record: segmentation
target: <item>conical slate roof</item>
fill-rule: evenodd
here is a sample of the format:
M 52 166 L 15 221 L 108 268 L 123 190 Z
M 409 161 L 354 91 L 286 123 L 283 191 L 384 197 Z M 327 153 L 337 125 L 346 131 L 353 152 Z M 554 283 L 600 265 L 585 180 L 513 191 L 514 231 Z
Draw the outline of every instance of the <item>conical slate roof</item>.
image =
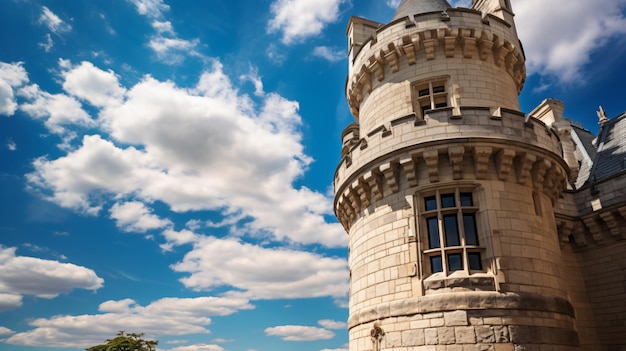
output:
M 446 0 L 402 0 L 398 7 L 392 20 L 392 21 L 397 19 L 416 14 L 431 12 L 442 11 L 446 9 L 451 7 Z

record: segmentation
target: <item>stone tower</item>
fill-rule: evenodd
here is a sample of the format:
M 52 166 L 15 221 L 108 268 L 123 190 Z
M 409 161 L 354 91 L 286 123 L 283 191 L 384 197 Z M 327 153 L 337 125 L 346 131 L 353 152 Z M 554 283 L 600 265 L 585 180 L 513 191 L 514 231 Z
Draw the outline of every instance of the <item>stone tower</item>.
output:
M 563 149 L 558 133 L 540 120 L 520 112 L 518 97 L 526 77 L 524 54 L 516 32 L 509 0 L 475 0 L 471 8 L 451 8 L 445 0 L 403 0 L 390 24 L 352 17 L 347 28 L 349 65 L 346 93 L 349 107 L 357 122 L 349 125 L 342 134 L 342 159 L 335 173 L 335 213 L 349 235 L 350 300 L 349 351 L 410 350 L 579 350 L 574 313 L 561 269 L 561 254 L 554 212 L 555 201 L 568 185 L 571 169 L 562 157 Z

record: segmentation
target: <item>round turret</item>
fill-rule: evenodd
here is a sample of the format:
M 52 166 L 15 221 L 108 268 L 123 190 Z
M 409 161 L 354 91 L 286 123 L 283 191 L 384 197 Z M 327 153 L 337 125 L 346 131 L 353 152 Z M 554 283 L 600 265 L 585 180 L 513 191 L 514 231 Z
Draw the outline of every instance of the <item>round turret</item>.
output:
M 359 124 L 351 124 L 343 134 L 342 160 L 335 174 L 335 213 L 349 235 L 350 299 L 350 350 L 403 349 L 427 345 L 477 344 L 487 351 L 499 344 L 531 346 L 546 344 L 557 350 L 575 350 L 577 338 L 573 325 L 573 312 L 558 265 L 560 251 L 552 205 L 567 184 L 568 166 L 563 160 L 559 135 L 537 119 L 529 119 L 519 111 L 518 96 L 525 82 L 525 60 L 512 22 L 474 9 L 448 8 L 447 1 L 403 0 L 392 22 L 385 25 L 360 18 L 352 18 L 348 27 L 350 65 L 346 90 L 349 106 Z M 487 0 L 474 3 L 494 7 Z

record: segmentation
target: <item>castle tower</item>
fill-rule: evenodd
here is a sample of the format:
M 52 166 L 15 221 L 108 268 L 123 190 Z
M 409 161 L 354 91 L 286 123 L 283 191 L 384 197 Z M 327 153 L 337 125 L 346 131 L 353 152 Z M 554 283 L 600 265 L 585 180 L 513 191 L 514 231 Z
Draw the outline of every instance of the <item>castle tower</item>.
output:
M 350 300 L 349 351 L 380 350 L 579 350 L 573 310 L 560 269 L 561 255 L 553 205 L 568 183 L 568 166 L 561 156 L 563 152 L 558 133 L 536 118 L 527 117 L 519 111 L 518 97 L 525 80 L 525 58 L 516 32 L 509 0 L 476 0 L 471 8 L 450 8 L 446 0 L 403 0 L 390 24 L 352 17 L 347 28 L 349 68 L 346 90 L 349 107 L 357 122 L 347 126 L 342 135 L 342 159 L 335 173 L 335 213 L 349 235 Z

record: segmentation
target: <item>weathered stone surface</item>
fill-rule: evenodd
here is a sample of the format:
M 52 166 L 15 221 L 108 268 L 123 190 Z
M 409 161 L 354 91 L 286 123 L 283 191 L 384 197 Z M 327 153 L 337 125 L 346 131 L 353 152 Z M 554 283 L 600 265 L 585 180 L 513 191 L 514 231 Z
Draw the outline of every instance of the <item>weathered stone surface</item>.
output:
M 439 343 L 443 345 L 448 345 L 453 344 L 456 342 L 455 333 L 455 328 L 451 327 L 442 327 L 444 328 L 439 328 L 438 331 Z
M 402 346 L 410 347 L 411 346 L 419 346 L 425 344 L 425 334 L 423 329 L 415 329 L 411 330 L 407 330 L 402 332 Z
M 452 312 L 445 312 L 444 315 L 445 325 L 448 326 L 467 326 L 468 324 L 467 312 L 465 311 L 454 311 Z
M 439 344 L 438 332 L 438 328 L 428 328 L 424 330 L 425 342 L 426 345 L 435 345 Z
M 466 326 L 468 327 L 455 327 L 455 334 L 456 342 L 460 344 L 472 344 L 476 343 L 476 337 L 474 329 L 474 327 L 470 326 Z
M 477 342 L 482 343 L 492 343 L 496 342 L 496 340 L 494 332 L 494 328 L 491 326 L 484 325 L 480 325 L 475 327 L 475 330 Z

